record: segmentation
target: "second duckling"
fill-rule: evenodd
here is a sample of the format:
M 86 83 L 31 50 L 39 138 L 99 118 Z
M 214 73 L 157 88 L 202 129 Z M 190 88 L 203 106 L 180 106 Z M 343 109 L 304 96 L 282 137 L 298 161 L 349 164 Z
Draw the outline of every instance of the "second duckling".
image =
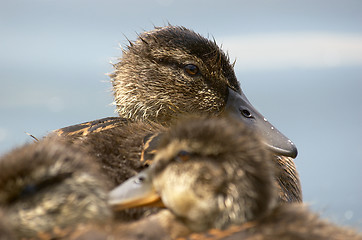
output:
M 30 238 L 52 239 L 66 236 L 76 226 L 80 224 L 96 223 L 101 225 L 112 219 L 112 212 L 107 203 L 107 191 L 110 186 L 105 178 L 100 174 L 100 169 L 89 156 L 78 149 L 55 138 L 45 140 L 18 148 L 0 158 L 0 167 L 1 171 L 0 180 L 0 209 L 3 213 L 2 218 L 13 232 L 17 239 Z
M 239 124 L 232 119 L 202 119 L 200 120 L 189 120 L 177 126 L 164 136 L 154 160 L 154 164 L 138 175 L 130 179 L 110 193 L 110 204 L 119 209 L 140 206 L 157 206 L 164 205 L 174 213 L 180 221 L 193 231 L 204 231 L 211 228 L 225 228 L 233 224 L 240 224 L 252 219 L 259 218 L 275 206 L 277 197 L 276 185 L 273 180 L 275 172 L 270 170 L 274 168 L 272 160 L 273 156 L 265 147 L 257 136 L 251 132 L 249 128 Z
M 186 121 L 173 128 L 164 137 L 151 167 L 125 182 L 110 193 L 109 203 L 116 209 L 144 206 L 162 206 L 167 207 L 168 211 L 163 211 L 149 219 L 143 219 L 138 225 L 147 229 L 147 220 L 152 224 L 156 221 L 163 227 L 162 235 L 158 235 L 152 232 L 145 233 L 144 239 L 174 239 L 181 237 L 192 240 L 219 240 L 224 239 L 233 240 L 240 239 L 255 240 L 306 239 L 325 240 L 330 239 L 339 240 L 346 239 L 361 240 L 362 236 L 353 230 L 337 226 L 321 219 L 301 204 L 276 205 L 278 185 L 273 180 L 278 171 L 278 167 L 271 161 L 272 155 L 261 142 L 262 140 L 247 128 L 231 120 L 213 118 Z M 138 239 L 140 230 L 136 228 L 126 231 L 128 239 Z M 189 235 L 192 231 L 199 233 Z

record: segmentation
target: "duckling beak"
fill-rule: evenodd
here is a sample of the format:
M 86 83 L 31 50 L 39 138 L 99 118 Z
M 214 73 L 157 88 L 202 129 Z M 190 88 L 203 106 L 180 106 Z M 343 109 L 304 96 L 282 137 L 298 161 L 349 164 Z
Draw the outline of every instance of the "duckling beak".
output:
M 251 104 L 243 93 L 240 94 L 229 88 L 229 93 L 226 106 L 225 108 L 225 112 L 235 117 L 243 122 L 248 126 L 261 134 L 264 140 L 265 145 L 273 152 L 278 155 L 281 155 L 294 158 L 297 156 L 297 149 L 293 142 L 280 132 L 271 124 L 267 120 L 264 116 L 259 113 Z
M 130 208 L 141 207 L 145 206 L 164 207 L 164 205 L 160 197 L 156 192 L 153 187 L 151 179 L 149 173 L 149 169 L 146 169 L 135 176 L 129 179 L 111 191 L 108 196 L 109 197 L 108 202 L 114 210 L 122 210 Z

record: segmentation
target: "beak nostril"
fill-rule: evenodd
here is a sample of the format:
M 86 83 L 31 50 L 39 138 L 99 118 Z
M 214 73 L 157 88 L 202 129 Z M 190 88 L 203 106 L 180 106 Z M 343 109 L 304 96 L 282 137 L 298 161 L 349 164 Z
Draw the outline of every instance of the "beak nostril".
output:
M 140 184 L 144 182 L 145 181 L 145 177 L 144 176 L 140 176 L 134 180 L 136 184 Z
M 251 112 L 246 109 L 240 109 L 241 114 L 245 117 L 248 118 L 252 118 L 253 117 L 251 113 L 249 113 Z

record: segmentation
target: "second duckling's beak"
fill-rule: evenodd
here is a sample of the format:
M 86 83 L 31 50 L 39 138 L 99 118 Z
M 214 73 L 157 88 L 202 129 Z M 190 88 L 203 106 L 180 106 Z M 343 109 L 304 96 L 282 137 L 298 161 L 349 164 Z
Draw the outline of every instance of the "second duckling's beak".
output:
M 109 198 L 108 202 L 114 210 L 122 210 L 130 208 L 140 207 L 144 206 L 165 207 L 161 199 L 154 189 L 152 183 L 149 173 L 149 169 L 146 169 L 135 176 L 129 179 L 114 189 L 109 193 Z
M 229 91 L 225 112 L 235 117 L 243 122 L 248 126 L 261 134 L 264 140 L 265 145 L 272 151 L 276 154 L 294 158 L 297 156 L 297 149 L 293 142 L 280 132 L 271 124 L 267 120 L 264 116 L 259 113 L 251 104 L 243 93 L 240 94 L 229 88 L 228 91 Z

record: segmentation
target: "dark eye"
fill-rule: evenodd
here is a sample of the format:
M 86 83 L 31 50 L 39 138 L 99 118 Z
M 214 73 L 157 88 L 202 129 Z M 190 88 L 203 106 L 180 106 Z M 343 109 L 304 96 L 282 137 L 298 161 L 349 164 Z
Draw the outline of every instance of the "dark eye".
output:
M 57 184 L 61 184 L 64 180 L 72 176 L 72 173 L 62 173 L 55 176 L 52 176 L 48 178 L 43 179 L 40 181 L 36 183 L 30 183 L 24 186 L 24 187 L 19 193 L 13 200 L 19 199 L 35 195 L 39 192 L 47 188 L 56 186 Z
M 192 64 L 189 64 L 184 67 L 185 71 L 188 75 L 193 76 L 197 75 L 199 72 L 199 68 L 196 66 Z
M 21 190 L 20 197 L 22 197 L 34 194 L 38 191 L 38 187 L 36 185 L 32 184 L 27 184 L 29 185 L 26 185 L 22 191 Z
M 183 162 L 189 160 L 190 156 L 190 153 L 184 150 L 181 150 L 177 155 L 175 159 L 176 161 Z

